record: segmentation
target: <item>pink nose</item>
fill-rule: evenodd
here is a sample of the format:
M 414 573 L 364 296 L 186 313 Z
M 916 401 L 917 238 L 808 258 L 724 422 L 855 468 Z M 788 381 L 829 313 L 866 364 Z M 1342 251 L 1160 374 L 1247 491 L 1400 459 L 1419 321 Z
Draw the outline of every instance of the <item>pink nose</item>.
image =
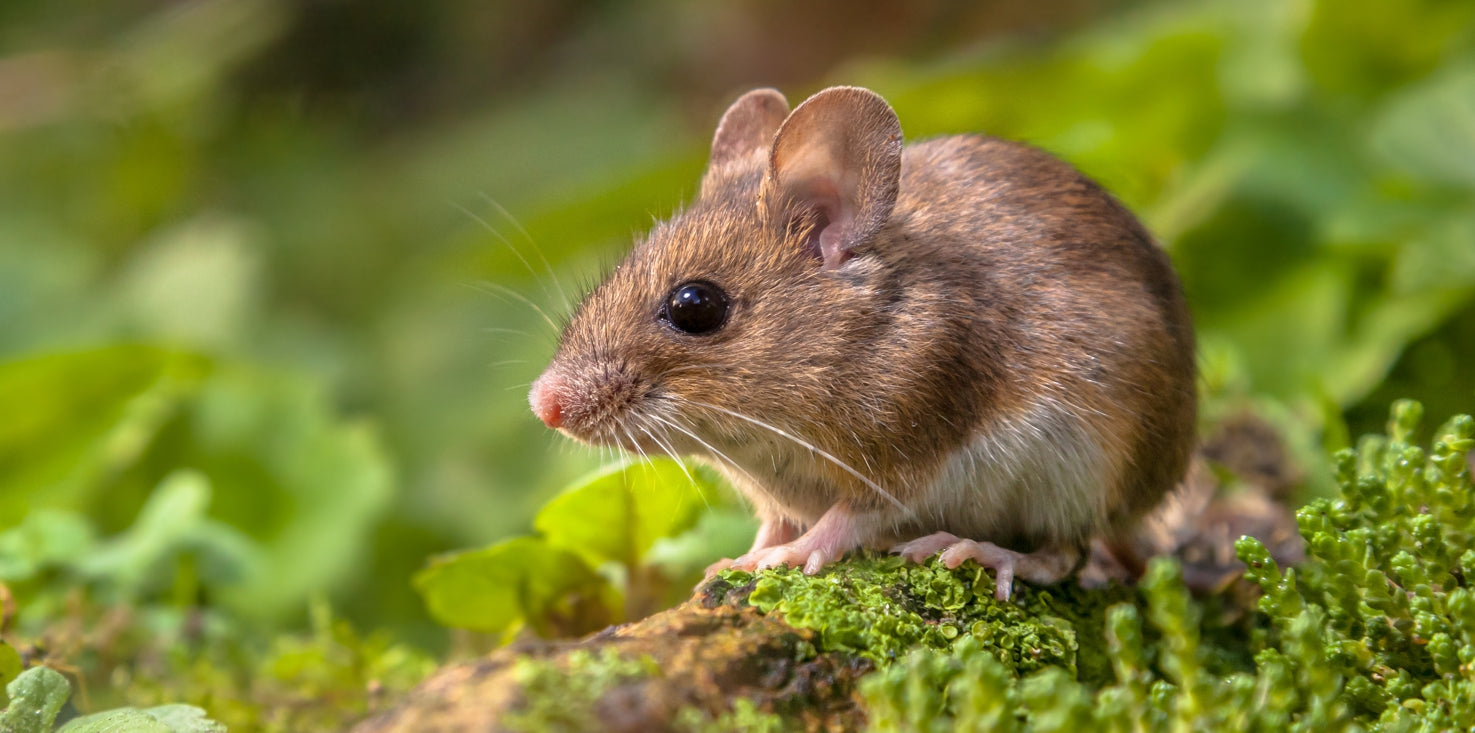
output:
M 559 393 L 563 389 L 564 381 L 559 377 L 551 373 L 546 373 L 533 383 L 529 397 L 529 402 L 533 412 L 550 428 L 557 429 L 562 425 L 563 413 L 563 407 Z

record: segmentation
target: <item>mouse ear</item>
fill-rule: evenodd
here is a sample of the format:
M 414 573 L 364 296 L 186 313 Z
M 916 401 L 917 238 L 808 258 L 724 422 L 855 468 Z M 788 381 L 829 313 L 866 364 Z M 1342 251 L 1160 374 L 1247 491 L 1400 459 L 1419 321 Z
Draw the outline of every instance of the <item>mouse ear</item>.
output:
M 788 103 L 782 93 L 770 88 L 763 88 L 749 91 L 734 102 L 721 118 L 713 138 L 709 168 L 715 168 L 732 160 L 743 158 L 758 149 L 767 149 L 789 111 Z
M 878 94 L 858 87 L 832 87 L 815 94 L 795 109 L 778 131 L 770 155 L 770 163 L 760 196 L 770 215 L 777 214 L 790 225 L 813 224 L 809 242 L 827 267 L 837 267 L 849 259 L 854 247 L 876 233 L 889 217 L 897 197 L 901 167 L 902 133 L 896 113 Z

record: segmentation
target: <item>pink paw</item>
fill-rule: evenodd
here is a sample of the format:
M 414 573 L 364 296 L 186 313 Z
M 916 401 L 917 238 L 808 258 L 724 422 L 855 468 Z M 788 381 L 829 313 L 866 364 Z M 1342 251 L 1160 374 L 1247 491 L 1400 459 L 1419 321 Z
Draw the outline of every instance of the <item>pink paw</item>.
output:
M 708 565 L 704 572 L 704 577 L 708 579 L 724 570 L 734 566 L 735 560 L 728 558 L 724 558 Z
M 787 566 L 801 566 L 806 574 L 813 575 L 826 566 L 838 560 L 843 553 L 833 548 L 824 547 L 812 541 L 806 542 L 804 536 L 792 542 L 749 552 L 733 561 L 730 566 L 752 572 L 772 567 Z
M 995 598 L 1001 601 L 1008 600 L 1012 593 L 1012 586 L 1015 574 L 1036 584 L 1049 584 L 1057 582 L 1069 575 L 1080 553 L 1052 550 L 1044 550 L 1026 554 L 1003 548 L 993 543 L 962 539 L 945 532 L 939 532 L 896 546 L 891 550 L 915 562 L 922 562 L 941 550 L 941 562 L 952 570 L 970 559 L 995 572 Z
M 780 566 L 802 566 L 805 573 L 813 575 L 827 565 L 839 560 L 847 551 L 863 546 L 870 535 L 858 526 L 843 503 L 833 506 L 807 531 L 790 541 L 766 547 L 758 547 L 731 562 L 731 567 L 751 571 Z
M 891 548 L 892 553 L 899 554 L 915 563 L 922 563 L 932 556 L 953 545 L 963 541 L 956 536 L 946 532 L 937 532 L 908 542 L 899 544 Z

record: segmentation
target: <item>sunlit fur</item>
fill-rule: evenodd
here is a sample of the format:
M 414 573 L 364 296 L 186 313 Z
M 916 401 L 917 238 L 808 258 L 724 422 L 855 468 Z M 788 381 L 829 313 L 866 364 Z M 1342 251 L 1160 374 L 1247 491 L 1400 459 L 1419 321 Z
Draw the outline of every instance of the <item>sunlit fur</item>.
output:
M 1123 532 L 1182 477 L 1192 441 L 1195 408 L 1192 334 L 1182 295 L 1165 256 L 1126 209 L 1065 163 L 1031 147 L 981 136 L 954 136 L 912 144 L 903 153 L 899 192 L 885 224 L 837 268 L 825 268 L 794 223 L 793 201 L 759 194 L 770 161 L 767 145 L 718 161 L 705 177 L 697 201 L 654 229 L 581 305 L 565 330 L 551 371 L 561 375 L 564 431 L 589 443 L 701 456 L 727 474 L 765 518 L 786 518 L 807 527 L 840 501 L 869 529 L 866 544 L 879 547 L 937 530 L 1023 549 L 1080 544 L 1091 536 Z M 661 304 L 675 286 L 696 278 L 715 283 L 727 293 L 733 306 L 724 328 L 706 336 L 681 333 L 657 320 Z

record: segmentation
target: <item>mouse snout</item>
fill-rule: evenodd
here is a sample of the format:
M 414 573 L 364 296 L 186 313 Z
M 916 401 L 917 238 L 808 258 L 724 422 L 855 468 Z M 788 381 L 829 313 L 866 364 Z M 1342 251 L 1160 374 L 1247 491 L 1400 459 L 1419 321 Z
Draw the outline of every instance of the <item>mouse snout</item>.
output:
M 565 389 L 565 379 L 551 372 L 546 372 L 533 383 L 529 396 L 529 401 L 532 411 L 548 428 L 557 429 L 563 425 L 564 409 L 562 393 Z
M 552 365 L 532 384 L 529 395 L 529 404 L 534 414 L 550 428 L 560 430 L 579 440 L 601 444 L 617 441 L 625 421 L 642 397 L 637 379 L 625 364 L 620 362 L 599 363 L 577 365 L 572 368 L 565 364 Z

